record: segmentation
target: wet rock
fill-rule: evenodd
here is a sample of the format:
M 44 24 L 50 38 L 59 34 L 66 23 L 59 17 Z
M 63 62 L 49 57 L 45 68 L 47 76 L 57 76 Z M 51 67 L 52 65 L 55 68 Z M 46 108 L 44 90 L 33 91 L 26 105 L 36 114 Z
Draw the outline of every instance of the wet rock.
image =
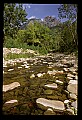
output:
M 63 82 L 59 80 L 56 80 L 56 83 L 63 84 Z
M 52 88 L 57 88 L 57 84 L 55 83 L 53 83 L 51 84 L 44 85 L 47 87 Z
M 52 94 L 54 92 L 51 90 L 46 90 L 45 89 L 44 94 Z
M 10 69 L 7 71 L 11 71 L 15 69 Z
M 77 99 L 74 103 L 73 101 L 71 105 L 75 108 L 77 109 Z
M 3 85 L 3 92 L 5 92 L 9 90 L 11 90 L 15 88 L 20 86 L 21 85 L 17 82 L 14 82 L 8 85 Z
M 14 103 L 19 101 L 16 100 L 12 100 L 5 102 L 5 104 Z
M 65 110 L 64 103 L 60 101 L 57 100 L 48 100 L 44 98 L 39 98 L 36 100 L 36 103 L 37 103 L 38 107 L 41 107 L 41 109 L 46 109 L 47 110 L 47 108 L 49 108 L 49 107 L 52 108 L 53 110 L 55 110 L 55 111 L 62 111 Z M 41 106 L 40 106 L 41 105 Z M 43 106 L 43 107 L 42 107 Z
M 48 108 L 44 113 L 44 115 L 56 115 L 56 113 L 50 108 Z

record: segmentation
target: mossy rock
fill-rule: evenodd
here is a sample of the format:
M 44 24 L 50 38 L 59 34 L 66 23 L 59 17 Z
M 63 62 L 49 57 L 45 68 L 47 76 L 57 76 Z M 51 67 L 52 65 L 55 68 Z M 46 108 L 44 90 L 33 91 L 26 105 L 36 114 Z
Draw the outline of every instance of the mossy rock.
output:
M 49 96 L 45 96 L 49 99 L 56 100 L 58 100 L 58 97 L 60 97 L 56 95 L 53 95 Z
M 44 90 L 44 94 L 53 94 L 53 90 Z

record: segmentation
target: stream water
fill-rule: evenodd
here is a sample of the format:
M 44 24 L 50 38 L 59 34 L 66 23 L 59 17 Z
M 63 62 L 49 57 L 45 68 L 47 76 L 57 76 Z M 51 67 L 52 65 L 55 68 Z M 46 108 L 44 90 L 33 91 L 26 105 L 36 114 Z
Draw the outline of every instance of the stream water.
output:
M 13 66 L 9 64 L 7 64 L 7 67 L 2 68 L 4 69 L 3 80 L 3 84 L 6 85 L 15 82 L 19 82 L 20 84 L 20 86 L 12 90 L 6 91 L 8 92 L 3 92 L 3 114 L 8 115 L 8 114 L 21 115 L 44 115 L 45 111 L 46 110 L 43 110 L 37 106 L 36 99 L 40 98 L 44 98 L 54 100 L 59 100 L 63 102 L 68 99 L 70 99 L 69 95 L 65 92 L 65 90 L 67 87 L 69 80 L 67 77 L 67 73 L 72 73 L 70 74 L 76 75 L 71 71 L 64 71 L 64 67 L 65 68 L 69 68 L 74 66 L 73 65 L 72 63 L 70 64 L 66 63 L 62 63 L 62 65 L 58 65 L 55 63 L 57 63 L 66 57 L 68 56 L 64 55 L 60 55 L 55 57 L 55 55 L 50 55 L 52 56 L 44 57 L 39 57 L 39 56 L 32 60 L 27 60 L 26 63 L 22 62 L 23 63 L 17 63 L 17 64 Z M 56 84 L 59 86 L 55 89 L 52 89 L 44 86 L 47 84 L 51 84 L 55 82 L 57 81 L 55 80 L 60 80 L 63 82 L 63 86 L 62 84 Z M 18 103 L 8 104 L 8 105 L 4 103 L 6 102 L 14 99 L 18 100 Z M 59 112 L 57 111 L 53 113 L 56 115 L 65 115 L 69 113 L 65 112 Z M 56 74 L 48 74 L 48 71 L 53 71 L 53 70 L 57 71 Z M 25 64 L 29 67 L 27 68 L 25 68 L 24 64 Z M 44 75 L 40 76 L 37 75 L 39 73 Z M 13 69 L 12 71 L 8 71 L 9 69 Z M 63 72 L 57 72 L 59 71 L 63 71 Z M 31 76 L 34 75 L 34 77 Z M 77 69 L 76 72 L 77 74 Z M 68 58 L 69 60 L 69 57 Z

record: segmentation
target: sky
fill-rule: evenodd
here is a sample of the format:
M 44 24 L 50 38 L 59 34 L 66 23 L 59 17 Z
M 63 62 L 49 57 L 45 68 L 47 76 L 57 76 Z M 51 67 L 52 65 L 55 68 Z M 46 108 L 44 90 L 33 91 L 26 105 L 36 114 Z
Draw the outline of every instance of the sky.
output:
M 26 7 L 26 11 L 28 15 L 27 16 L 28 19 L 34 18 L 38 18 L 43 20 L 44 17 L 48 16 L 52 16 L 57 18 L 58 19 L 59 19 L 58 14 L 58 7 L 62 4 L 23 4 L 23 8 L 25 9 Z M 61 19 L 61 22 L 63 22 L 67 20 L 68 19 Z

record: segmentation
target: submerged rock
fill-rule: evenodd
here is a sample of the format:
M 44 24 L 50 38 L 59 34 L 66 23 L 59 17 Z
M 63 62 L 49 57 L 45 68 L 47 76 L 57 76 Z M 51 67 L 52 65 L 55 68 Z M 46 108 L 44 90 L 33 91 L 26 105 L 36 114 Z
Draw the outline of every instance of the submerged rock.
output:
M 3 92 L 5 92 L 9 90 L 11 90 L 21 85 L 17 82 L 14 82 L 8 85 L 3 85 Z
M 40 107 L 42 109 L 52 108 L 53 110 L 55 110 L 55 111 L 62 111 L 65 110 L 64 103 L 62 101 L 58 101 L 58 100 L 48 100 L 44 98 L 39 98 L 36 100 L 36 103 L 37 103 L 38 107 Z M 41 105 L 41 106 L 38 105 Z M 43 107 L 42 107 L 43 106 Z
M 54 92 L 51 90 L 46 90 L 45 89 L 44 94 L 52 94 Z

